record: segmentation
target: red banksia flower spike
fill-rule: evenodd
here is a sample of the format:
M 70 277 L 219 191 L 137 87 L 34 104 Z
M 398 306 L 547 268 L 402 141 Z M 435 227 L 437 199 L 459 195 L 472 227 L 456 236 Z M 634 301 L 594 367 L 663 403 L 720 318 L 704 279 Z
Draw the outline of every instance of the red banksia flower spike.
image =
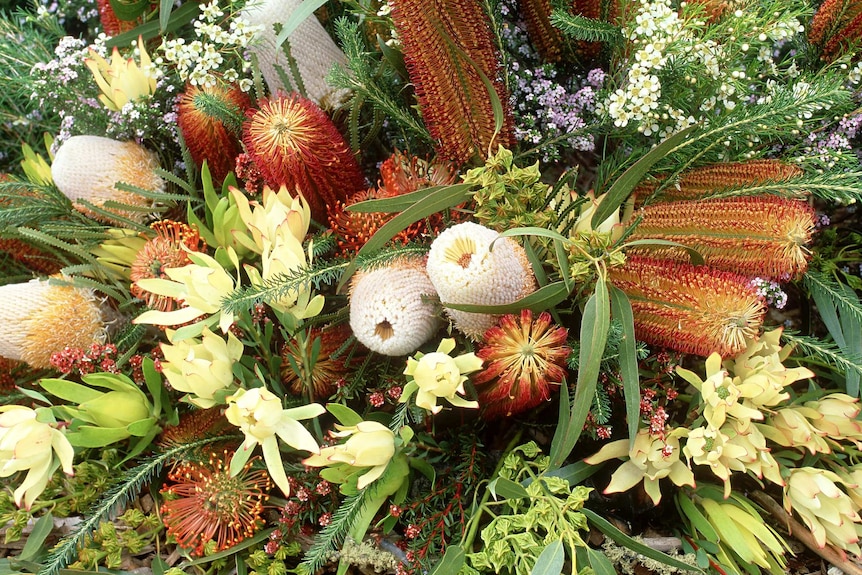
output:
M 223 181 L 229 171 L 234 169 L 237 157 L 242 151 L 239 136 L 245 112 L 251 105 L 251 99 L 236 86 L 226 86 L 218 82 L 215 86 L 194 86 L 189 84 L 179 98 L 177 106 L 177 121 L 188 149 L 196 164 L 200 166 L 206 161 L 213 179 L 218 182 Z
M 559 30 L 551 25 L 550 19 L 551 9 L 551 0 L 521 0 L 519 4 L 527 29 L 529 39 L 544 62 L 558 62 L 562 55 L 562 41 Z
M 435 142 L 438 155 L 461 165 L 475 159 L 484 159 L 500 145 L 508 147 L 513 143 L 513 121 L 504 84 L 498 78 L 498 54 L 490 24 L 482 6 L 477 0 L 400 0 L 395 2 L 391 13 L 398 36 L 401 40 L 406 66 L 418 100 L 424 123 Z M 495 130 L 495 115 L 491 96 L 481 76 L 491 81 L 504 110 L 503 126 L 499 133 Z
M 862 3 L 852 0 L 827 0 L 822 3 L 813 17 L 809 26 L 808 39 L 810 44 L 821 47 L 821 59 L 831 62 L 839 56 L 843 47 L 850 45 L 859 39 L 862 32 Z
M 695 249 L 703 256 L 706 264 L 715 268 L 752 276 L 756 275 L 780 278 L 787 275 L 798 276 L 807 270 L 809 251 L 806 246 L 810 241 L 816 223 L 814 210 L 804 201 L 771 196 L 737 197 L 713 200 L 669 202 L 649 205 L 641 210 L 642 218 L 630 240 L 657 239 L 673 241 Z M 683 248 L 665 247 L 657 249 L 637 248 L 630 252 L 650 255 L 657 258 L 685 262 L 689 257 Z
M 229 468 L 230 453 L 226 451 L 222 454 L 211 454 L 207 462 L 184 461 L 175 466 L 168 475 L 168 481 L 173 483 L 162 488 L 162 493 L 174 497 L 161 505 L 161 514 L 169 535 L 173 536 L 181 547 L 188 548 L 196 555 L 203 555 L 206 544 L 215 540 L 217 551 L 224 550 L 254 535 L 263 523 L 261 517 L 268 497 L 267 492 L 273 486 L 265 469 L 252 469 L 256 457 L 249 461 L 236 476 L 232 477 Z
M 130 273 L 132 295 L 144 301 L 148 307 L 161 311 L 171 311 L 174 307 L 175 302 L 173 298 L 148 292 L 137 285 L 137 280 L 152 278 L 167 278 L 164 269 L 181 267 L 191 262 L 186 250 L 198 252 L 201 248 L 201 239 L 197 229 L 184 223 L 167 220 L 161 220 L 150 225 L 157 235 L 148 241 L 140 250 L 131 266 Z
M 57 258 L 48 253 L 42 251 L 21 240 L 13 238 L 0 239 L 0 252 L 2 252 L 31 271 L 43 275 L 51 275 L 59 272 L 63 265 Z
M 692 169 L 681 174 L 677 182 L 664 187 L 655 198 L 650 198 L 656 191 L 659 183 L 643 183 L 638 185 L 635 190 L 636 203 L 642 203 L 646 200 L 653 199 L 663 201 L 690 200 L 707 198 L 711 195 L 725 189 L 753 186 L 772 181 L 777 182 L 788 181 L 803 175 L 803 170 L 796 166 L 778 160 L 766 159 L 760 159 L 743 162 L 734 162 L 714 164 Z
M 257 110 L 248 110 L 243 128 L 243 141 L 247 152 L 259 169 L 267 184 L 276 189 L 283 185 L 302 194 L 310 206 L 313 218 L 325 223 L 327 211 L 339 201 L 346 202 L 352 195 L 366 188 L 364 176 L 350 148 L 336 127 L 318 105 L 294 93 L 290 95 L 259 101 Z
M 615 286 L 627 294 L 632 304 L 636 335 L 644 342 L 706 357 L 715 351 L 724 357 L 732 357 L 746 348 L 746 338 L 753 339 L 758 333 L 767 308 L 755 288 L 750 286 L 748 277 L 703 266 L 635 256 L 630 256 L 624 266 L 609 269 L 609 278 Z
M 519 315 L 508 314 L 501 317 L 497 325 L 487 330 L 476 354 L 483 362 L 485 369 L 473 376 L 483 416 L 488 419 L 510 416 L 529 410 L 550 399 L 553 386 L 560 385 L 567 375 L 565 366 L 570 350 L 566 343 L 568 333 L 566 329 L 553 324 L 549 313 L 543 311 L 535 320 L 531 311 L 525 308 Z

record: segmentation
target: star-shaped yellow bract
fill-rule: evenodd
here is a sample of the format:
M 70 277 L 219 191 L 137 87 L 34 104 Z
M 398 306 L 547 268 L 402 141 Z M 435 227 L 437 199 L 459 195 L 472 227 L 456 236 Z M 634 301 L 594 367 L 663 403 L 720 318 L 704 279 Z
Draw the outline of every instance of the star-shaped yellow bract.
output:
M 477 401 L 468 401 L 461 397 L 466 393 L 463 384 L 467 379 L 466 374 L 480 370 L 483 362 L 473 353 L 463 354 L 453 358 L 449 355 L 456 345 L 454 339 L 442 339 L 436 351 L 428 354 L 416 353 L 414 357 L 408 359 L 404 374 L 411 378 L 405 386 L 399 402 L 406 402 L 416 392 L 416 405 L 437 414 L 443 407 L 437 404 L 437 399 L 445 399 L 454 406 L 469 408 L 479 408 Z

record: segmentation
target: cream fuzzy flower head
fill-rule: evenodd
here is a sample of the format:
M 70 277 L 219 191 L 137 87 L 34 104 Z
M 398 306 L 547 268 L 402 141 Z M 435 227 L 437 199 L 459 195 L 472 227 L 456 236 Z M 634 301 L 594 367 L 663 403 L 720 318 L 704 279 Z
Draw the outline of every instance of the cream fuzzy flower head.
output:
M 442 324 L 435 315 L 434 305 L 426 299 L 436 293 L 420 260 L 402 260 L 386 267 L 355 275 L 351 286 L 350 297 L 350 326 L 357 339 L 371 350 L 384 355 L 395 356 L 409 354 L 431 339 Z
M 308 97 L 324 108 L 337 103 L 346 92 L 328 85 L 324 79 L 335 63 L 346 66 L 347 58 L 314 15 L 304 19 L 288 38 L 291 56 L 295 61 Z M 255 0 L 248 2 L 241 15 L 250 25 L 263 25 L 263 30 L 248 47 L 257 57 L 261 72 L 271 93 L 294 91 L 283 83 L 278 68 L 282 70 L 294 87 L 298 84 L 283 48 L 276 45 L 275 23 L 285 24 L 300 4 L 302 0 Z
M 117 189 L 115 184 L 124 183 L 151 191 L 162 192 L 166 183 L 154 171 L 160 166 L 154 154 L 132 141 L 123 142 L 99 136 L 82 135 L 71 137 L 60 146 L 55 155 L 51 170 L 52 176 L 57 188 L 73 202 L 77 210 L 95 219 L 109 221 L 113 219 L 76 202 L 84 200 L 101 209 L 108 200 L 146 209 L 153 202 L 141 195 Z M 113 208 L 105 208 L 119 216 L 141 222 L 146 214 L 146 210 L 125 210 Z
M 50 360 L 53 353 L 61 351 L 66 347 L 87 348 L 94 343 L 103 343 L 106 338 L 106 327 L 100 300 L 92 290 L 62 285 L 55 285 L 45 280 L 35 279 L 25 283 L 11 284 L 0 287 L 0 356 L 10 359 L 23 361 L 35 368 L 44 369 L 51 367 Z
M 536 289 L 535 279 L 523 248 L 510 238 L 499 238 L 499 233 L 493 230 L 472 222 L 463 222 L 447 229 L 433 242 L 428 256 L 427 269 L 428 275 L 442 302 L 460 304 L 498 305 L 511 303 L 527 295 Z M 447 309 L 447 313 L 458 330 L 475 340 L 481 338 L 485 331 L 497 323 L 498 316 Z

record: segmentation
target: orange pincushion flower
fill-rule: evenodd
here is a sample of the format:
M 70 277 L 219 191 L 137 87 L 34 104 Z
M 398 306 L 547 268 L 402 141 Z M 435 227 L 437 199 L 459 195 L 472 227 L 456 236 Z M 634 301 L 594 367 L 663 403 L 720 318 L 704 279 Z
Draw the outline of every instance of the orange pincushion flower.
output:
M 695 249 L 703 256 L 706 264 L 714 268 L 749 275 L 768 276 L 774 278 L 800 275 L 807 269 L 809 252 L 806 247 L 815 228 L 815 213 L 807 202 L 771 196 L 758 196 L 696 201 L 684 201 L 653 204 L 642 209 L 642 218 L 630 240 L 657 239 L 672 241 Z M 657 249 L 635 248 L 628 253 L 646 254 L 657 258 L 685 262 L 690 258 L 683 248 L 669 247 Z
M 173 536 L 181 547 L 192 549 L 193 554 L 201 556 L 207 543 L 215 541 L 217 551 L 228 548 L 253 535 L 263 524 L 261 517 L 272 483 L 265 469 L 250 469 L 257 458 L 250 460 L 236 476 L 232 477 L 227 462 L 231 458 L 226 450 L 223 455 L 212 453 L 207 462 L 184 461 L 175 466 L 168 475 L 168 480 L 174 484 L 164 486 L 160 493 L 177 498 L 164 501 L 160 510 L 169 535 Z
M 245 111 L 251 106 L 251 99 L 236 86 L 226 86 L 218 83 L 214 86 L 199 86 L 187 85 L 185 91 L 180 95 L 177 107 L 177 121 L 186 144 L 196 164 L 200 166 L 206 161 L 213 179 L 218 182 L 223 181 L 229 171 L 234 169 L 236 158 L 242 150 L 238 137 Z M 223 119 L 213 115 L 213 108 L 222 112 L 227 117 Z M 236 118 L 237 122 L 231 122 L 230 118 Z
M 312 216 L 319 222 L 325 222 L 327 211 L 339 201 L 345 202 L 355 193 L 365 188 L 365 179 L 352 152 L 337 128 L 322 110 L 310 100 L 295 93 L 259 102 L 259 109 L 246 111 L 247 118 L 243 126 L 243 140 L 248 154 L 252 158 L 268 184 L 275 189 L 283 185 L 302 194 L 311 207 Z
M 438 155 L 461 165 L 475 159 L 483 159 L 500 145 L 507 147 L 513 143 L 513 121 L 505 86 L 498 76 L 498 53 L 489 21 L 480 2 L 476 0 L 402 0 L 395 2 L 391 13 L 398 36 L 401 40 L 405 63 L 418 100 L 424 122 L 435 144 Z M 491 97 L 478 69 L 491 82 L 504 110 L 503 127 L 498 133 L 495 129 L 495 116 Z
M 543 312 L 534 320 L 531 310 L 523 309 L 520 316 L 504 315 L 496 326 L 486 331 L 484 335 L 484 343 L 476 353 L 485 366 L 484 370 L 473 377 L 484 416 L 489 419 L 514 415 L 530 409 L 549 399 L 552 385 L 560 385 L 567 375 L 565 363 L 570 351 L 566 345 L 567 329 L 552 324 L 550 313 Z
M 151 228 L 156 232 L 156 236 L 148 241 L 139 252 L 131 267 L 130 276 L 132 283 L 130 290 L 135 297 L 143 300 L 149 308 L 161 311 L 172 311 L 175 302 L 172 298 L 151 293 L 139 287 L 136 282 L 148 278 L 167 278 L 164 269 L 182 267 L 192 262 L 187 254 L 186 249 L 197 252 L 201 250 L 201 239 L 197 229 L 184 223 L 167 220 L 152 223 Z
M 303 341 L 295 338 L 285 344 L 282 350 L 282 382 L 295 394 L 312 400 L 329 398 L 336 390 L 338 380 L 344 377 L 359 358 L 345 345 L 352 333 L 348 324 L 339 324 L 322 328 L 312 328 Z M 306 373 L 313 348 L 319 346 L 316 359 L 310 373 Z M 306 389 L 307 378 L 310 378 L 313 390 Z M 332 357 L 340 351 L 337 357 Z M 319 339 L 319 344 L 314 343 Z
M 429 187 L 450 185 L 455 183 L 458 178 L 457 170 L 452 163 L 443 161 L 429 162 L 413 156 L 397 151 L 381 164 L 380 171 L 381 181 L 379 185 L 380 197 L 391 197 L 412 192 Z
M 644 342 L 706 357 L 715 351 L 724 357 L 733 357 L 746 348 L 746 339 L 753 339 L 758 333 L 766 311 L 766 306 L 754 287 L 749 285 L 750 278 L 704 266 L 633 256 L 629 256 L 624 266 L 609 269 L 609 278 L 614 286 L 626 293 L 632 305 L 636 336 Z

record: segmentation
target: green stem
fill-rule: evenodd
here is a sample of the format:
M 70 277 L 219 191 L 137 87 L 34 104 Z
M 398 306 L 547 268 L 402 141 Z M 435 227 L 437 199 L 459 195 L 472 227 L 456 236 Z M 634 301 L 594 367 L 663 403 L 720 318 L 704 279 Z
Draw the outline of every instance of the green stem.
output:
M 486 489 L 481 501 L 477 507 L 476 511 L 469 521 L 469 528 L 467 534 L 462 540 L 461 545 L 465 552 L 469 552 L 478 531 L 480 523 L 479 520 L 481 517 L 483 510 L 487 510 L 486 506 L 491 495 L 490 490 Z M 491 478 L 496 478 L 501 470 L 507 456 L 520 440 L 523 430 L 519 429 L 510 441 L 497 464 Z

